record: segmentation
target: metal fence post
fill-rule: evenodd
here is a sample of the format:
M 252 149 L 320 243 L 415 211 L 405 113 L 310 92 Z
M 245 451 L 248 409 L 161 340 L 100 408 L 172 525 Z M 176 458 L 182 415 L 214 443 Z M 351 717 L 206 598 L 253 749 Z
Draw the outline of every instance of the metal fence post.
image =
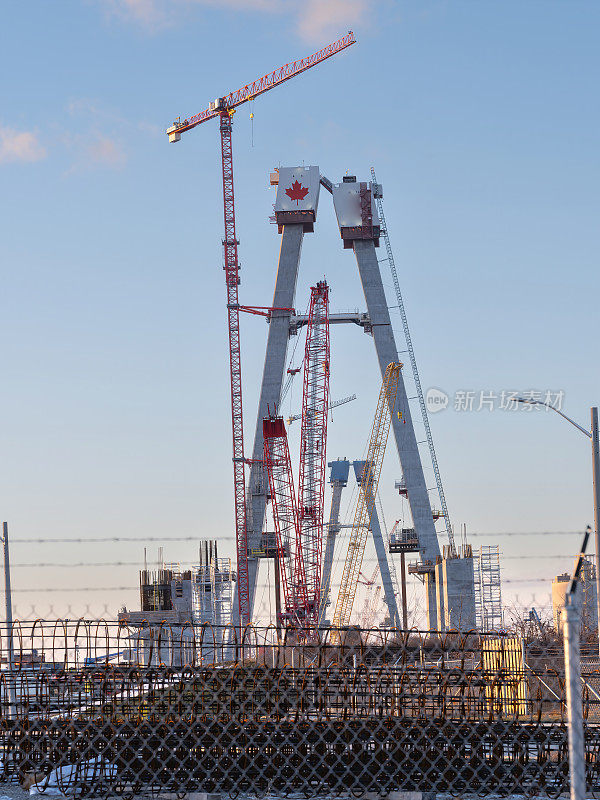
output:
M 582 547 L 565 599 L 565 611 L 563 629 L 565 664 L 566 694 L 568 725 L 570 784 L 570 800 L 586 800 L 586 780 L 585 747 L 582 702 L 580 650 L 580 631 L 581 627 L 580 600 L 581 592 L 577 592 L 584 555 L 591 530 L 588 525 Z
M 570 794 L 571 800 L 585 800 L 586 794 L 585 767 L 585 752 L 582 705 L 580 654 L 580 609 L 577 595 L 567 595 L 565 601 L 565 617 L 563 627 L 565 659 L 566 693 L 568 720 L 569 755 L 570 775 Z

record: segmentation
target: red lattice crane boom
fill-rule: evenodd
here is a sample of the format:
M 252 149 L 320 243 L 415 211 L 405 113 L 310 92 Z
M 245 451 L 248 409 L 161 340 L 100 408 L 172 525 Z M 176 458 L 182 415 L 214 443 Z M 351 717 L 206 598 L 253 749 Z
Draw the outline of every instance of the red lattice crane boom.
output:
M 330 349 L 329 332 L 329 287 L 324 280 L 311 287 L 311 294 L 303 368 L 303 395 L 298 498 L 299 531 L 304 560 L 304 567 L 306 575 L 308 606 L 306 612 L 307 623 L 317 625 L 320 606 L 324 502 L 326 474 L 326 455 L 327 423 L 329 400 Z
M 276 537 L 276 547 L 284 609 L 283 613 L 284 619 L 296 625 L 303 625 L 305 610 L 307 606 L 306 578 L 304 570 L 303 555 L 300 545 L 298 518 L 290 455 L 285 425 L 282 417 L 270 416 L 263 420 L 264 458 L 269 480 L 273 519 Z
M 241 369 L 238 290 L 239 282 L 238 241 L 236 237 L 232 147 L 232 117 L 236 107 L 267 91 L 314 66 L 355 43 L 354 35 L 351 31 L 345 36 L 305 59 L 289 63 L 228 95 L 212 102 L 206 110 L 182 122 L 178 119 L 167 131 L 170 143 L 181 140 L 181 134 L 212 118 L 219 117 L 220 123 L 225 236 L 223 240 L 225 277 L 226 281 L 230 356 L 235 518 L 237 561 L 237 582 L 240 622 L 247 625 L 250 621 L 250 596 L 246 518 L 246 491 L 245 486 L 242 399 L 242 378 Z

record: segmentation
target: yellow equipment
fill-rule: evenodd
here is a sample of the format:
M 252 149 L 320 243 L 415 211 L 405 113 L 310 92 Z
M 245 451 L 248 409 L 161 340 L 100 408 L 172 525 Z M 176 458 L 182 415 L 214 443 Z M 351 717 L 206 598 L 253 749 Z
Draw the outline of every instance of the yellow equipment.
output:
M 391 423 L 391 417 L 395 405 L 398 385 L 402 364 L 393 362 L 388 365 L 383 380 L 373 424 L 361 484 L 359 488 L 357 503 L 340 587 L 331 629 L 338 630 L 349 624 L 357 587 L 358 579 L 362 564 L 371 516 L 375 503 L 375 498 Z

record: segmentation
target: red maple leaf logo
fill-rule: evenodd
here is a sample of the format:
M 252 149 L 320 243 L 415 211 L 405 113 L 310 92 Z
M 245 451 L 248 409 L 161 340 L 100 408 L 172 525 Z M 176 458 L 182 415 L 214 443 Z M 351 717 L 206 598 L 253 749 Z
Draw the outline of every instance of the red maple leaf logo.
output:
M 289 196 L 291 200 L 296 200 L 298 206 L 299 200 L 303 200 L 309 192 L 309 188 L 304 188 L 296 179 L 291 187 L 285 190 L 285 193 Z

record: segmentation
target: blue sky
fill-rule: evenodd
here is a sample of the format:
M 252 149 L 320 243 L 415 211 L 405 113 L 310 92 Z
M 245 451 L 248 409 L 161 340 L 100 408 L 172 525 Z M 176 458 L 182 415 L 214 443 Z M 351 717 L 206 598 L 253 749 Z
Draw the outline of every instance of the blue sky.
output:
M 175 117 L 198 113 L 209 101 L 354 29 L 359 44 L 254 102 L 235 114 L 234 146 L 243 303 L 269 305 L 280 238 L 268 220 L 274 199 L 267 174 L 276 165 L 315 164 L 334 181 L 348 171 L 364 179 L 373 164 L 384 187 L 386 213 L 424 386 L 456 391 L 564 391 L 563 409 L 585 425 L 600 394 L 597 355 L 599 128 L 599 5 L 591 0 L 464 1 L 310 0 L 302 4 L 278 0 L 64 0 L 59 4 L 33 1 L 6 5 L 1 13 L 0 154 L 3 287 L 0 310 L 2 409 L 0 477 L 2 517 L 9 520 L 13 538 L 123 536 L 139 538 L 141 544 L 13 546 L 14 563 L 137 561 L 145 537 L 233 535 L 227 348 L 221 256 L 222 214 L 217 126 L 207 122 L 171 146 L 163 132 Z M 451 407 L 431 419 L 452 519 L 476 532 L 581 530 L 592 519 L 589 445 L 555 415 L 519 412 L 455 412 Z M 360 458 L 369 430 L 380 381 L 370 340 L 355 329 L 332 334 L 332 397 L 356 393 L 358 400 L 334 413 L 328 455 Z M 325 275 L 332 287 L 332 311 L 364 306 L 353 255 L 341 248 L 329 197 L 323 195 L 315 233 L 305 237 L 297 306 L 306 306 L 310 284 Z M 132 586 L 129 592 L 88 592 L 76 601 L 136 604 L 136 567 L 52 569 L 15 567 L 13 580 L 18 608 L 50 603 L 38 588 Z M 516 557 L 572 553 L 579 546 L 577 538 L 503 537 L 504 576 L 511 579 L 547 578 L 570 567 L 570 559 L 521 560 Z M 243 360 L 247 438 L 252 432 L 266 330 L 260 318 L 243 319 Z M 404 513 L 392 487 L 399 470 L 390 448 L 382 494 L 389 522 Z M 195 553 L 195 544 L 172 544 L 166 557 L 187 562 Z M 546 596 L 546 583 L 509 589 Z M 299 385 L 283 411 L 299 408 Z M 56 593 L 62 604 L 76 596 Z

